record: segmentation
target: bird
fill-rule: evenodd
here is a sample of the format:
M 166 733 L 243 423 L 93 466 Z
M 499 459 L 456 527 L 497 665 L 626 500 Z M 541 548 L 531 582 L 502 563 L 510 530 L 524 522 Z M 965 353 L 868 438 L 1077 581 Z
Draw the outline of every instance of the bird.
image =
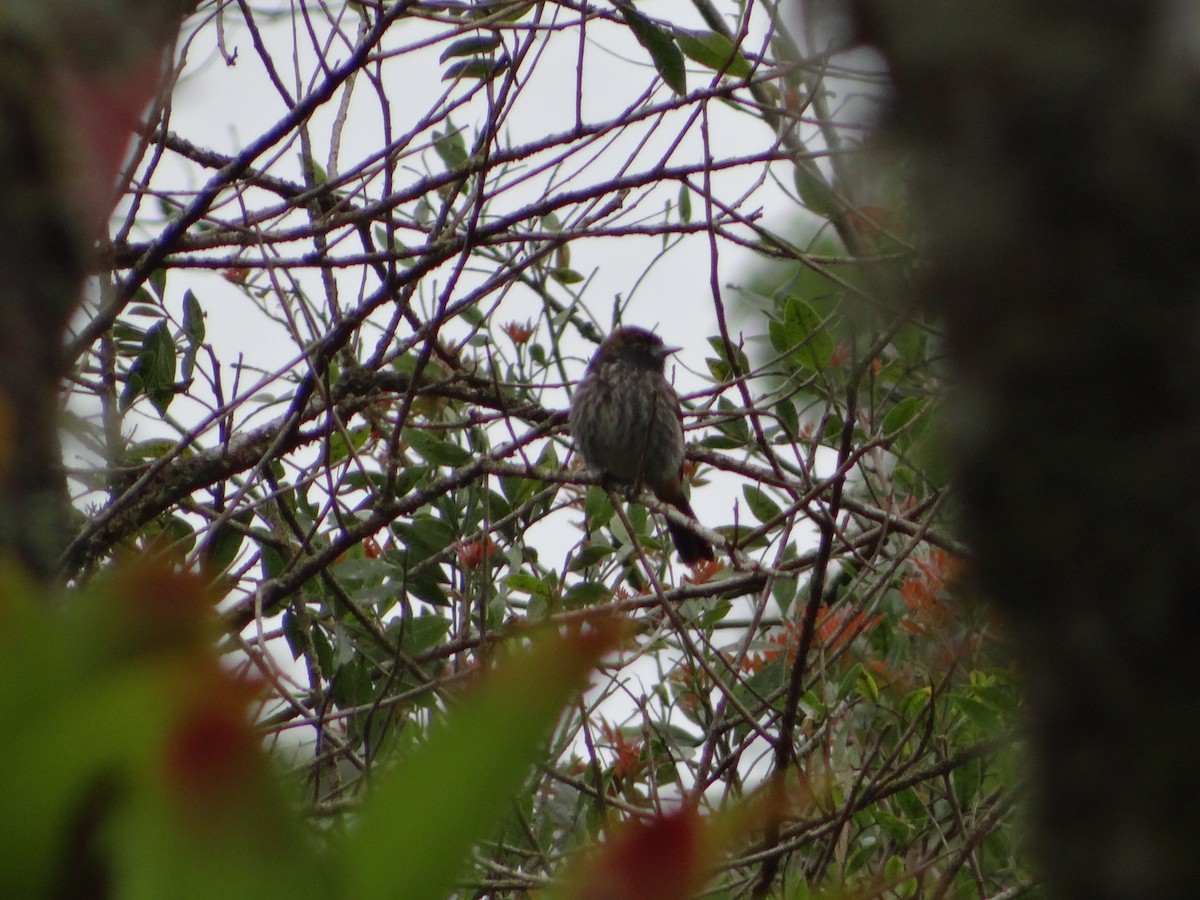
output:
M 575 391 L 569 414 L 569 424 L 576 450 L 587 467 L 599 475 L 603 483 L 630 486 L 635 492 L 646 487 L 660 500 L 696 522 L 695 515 L 683 491 L 682 473 L 685 447 L 680 403 L 664 372 L 666 359 L 681 348 L 667 346 L 658 335 L 636 326 L 623 326 L 613 331 L 597 349 Z M 681 561 L 690 566 L 715 558 L 711 544 L 695 532 L 668 518 L 666 525 Z

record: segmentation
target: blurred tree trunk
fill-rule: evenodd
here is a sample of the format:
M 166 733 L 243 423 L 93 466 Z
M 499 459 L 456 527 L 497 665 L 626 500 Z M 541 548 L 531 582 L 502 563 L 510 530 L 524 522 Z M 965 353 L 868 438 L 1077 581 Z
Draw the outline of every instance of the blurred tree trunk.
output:
M 889 58 L 896 88 L 892 132 L 912 158 L 933 267 L 926 288 L 946 320 L 961 383 L 959 434 L 967 523 L 988 593 L 1006 611 L 1024 668 L 1031 707 L 1035 764 L 1034 847 L 1056 897 L 1194 897 L 1200 832 L 1200 703 L 1195 682 L 1200 631 L 1200 70 L 1200 15 L 1193 4 L 1164 2 L 962 2 L 863 0 L 856 9 L 860 32 Z
M 161 67 L 161 49 L 190 3 L 170 0 L 10 0 L 0 12 L 0 218 L 0 454 L 0 556 L 14 555 L 43 577 L 52 575 L 69 529 L 69 510 L 58 435 L 58 396 L 68 363 L 62 356 L 63 333 L 78 302 L 92 243 L 100 236 L 112 203 L 114 182 L 137 117 L 153 95 Z

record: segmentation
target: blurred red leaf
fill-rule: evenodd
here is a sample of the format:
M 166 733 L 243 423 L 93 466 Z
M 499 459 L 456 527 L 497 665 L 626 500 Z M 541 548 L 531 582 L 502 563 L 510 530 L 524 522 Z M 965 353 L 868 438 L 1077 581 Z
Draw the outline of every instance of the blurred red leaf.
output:
M 162 56 L 156 52 L 148 55 L 134 66 L 111 72 L 98 72 L 66 64 L 56 70 L 57 89 L 64 120 L 69 131 L 68 145 L 76 150 L 72 164 L 70 189 L 89 235 L 100 229 L 111 211 L 115 200 L 115 182 L 128 151 L 131 137 L 139 127 L 141 115 L 156 93 L 162 73 Z
M 676 811 L 627 822 L 620 826 L 613 837 L 602 844 L 597 855 L 584 870 L 579 871 L 567 894 L 578 900 L 687 900 L 701 888 L 705 879 L 704 824 L 698 812 L 690 805 Z

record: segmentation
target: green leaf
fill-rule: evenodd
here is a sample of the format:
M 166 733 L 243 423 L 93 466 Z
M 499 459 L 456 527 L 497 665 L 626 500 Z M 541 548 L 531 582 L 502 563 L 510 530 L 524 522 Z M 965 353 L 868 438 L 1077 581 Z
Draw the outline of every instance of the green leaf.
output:
M 302 619 L 294 610 L 288 609 L 283 613 L 282 622 L 283 633 L 292 655 L 293 660 L 299 659 L 306 649 Z
M 680 221 L 685 224 L 690 223 L 692 216 L 692 208 L 690 192 L 687 184 L 681 184 L 679 190 L 677 201 Z
M 773 595 L 782 612 L 786 614 L 795 598 L 798 585 L 798 579 L 777 577 L 773 585 Z
M 656 69 L 664 82 L 677 94 L 681 96 L 686 94 L 686 75 L 682 53 L 670 34 L 628 6 L 622 4 L 618 9 L 622 17 L 629 26 L 638 42 L 648 51 Z
M 184 301 L 182 331 L 187 344 L 183 356 L 181 366 L 181 380 L 187 383 L 191 380 L 197 355 L 203 343 L 205 336 L 205 324 L 203 312 L 193 291 L 189 289 L 185 292 Z
M 192 345 L 202 344 L 206 335 L 205 317 L 199 302 L 193 291 L 189 289 L 185 291 L 183 302 L 183 318 L 182 329 L 185 336 Z
M 612 633 L 603 636 L 535 634 L 531 646 L 512 651 L 482 678 L 470 695 L 433 726 L 427 739 L 392 767 L 377 767 L 385 772 L 368 793 L 349 828 L 334 837 L 342 861 L 341 896 L 351 900 L 440 900 L 452 894 L 473 846 L 494 834 L 544 750 L 544 740 L 565 706 L 586 683 L 587 673 L 612 642 Z M 398 870 L 397 848 L 403 848 L 404 865 Z
M 970 808 L 975 804 L 982 779 L 982 764 L 979 758 L 967 760 L 951 772 L 951 778 L 958 801 L 965 808 Z
M 459 466 L 471 460 L 473 456 L 469 451 L 455 444 L 437 437 L 430 432 L 415 428 L 405 428 L 402 433 L 404 439 L 411 448 L 425 460 L 436 465 Z
M 416 655 L 431 649 L 448 633 L 451 623 L 447 618 L 427 612 L 419 616 L 398 620 L 396 632 L 401 638 L 401 651 L 411 655 Z M 389 627 L 389 637 L 393 632 Z
M 892 855 L 886 862 L 884 868 L 884 875 L 886 886 L 891 888 L 901 898 L 909 898 L 915 895 L 918 886 L 916 877 L 907 876 L 907 866 L 903 859 L 896 855 Z
M 163 301 L 167 276 L 167 270 L 164 268 L 159 268 L 152 271 L 147 280 L 148 285 L 155 296 L 159 301 Z
M 166 411 L 175 395 L 176 345 L 164 319 L 147 330 L 139 356 L 131 373 L 135 371 L 140 380 L 141 388 L 161 415 L 165 415 Z M 132 377 L 126 386 L 128 390 L 133 382 Z
M 790 399 L 785 399 L 775 405 L 774 410 L 784 434 L 784 442 L 790 444 L 796 441 L 800 433 L 799 417 L 794 402 Z
M 825 369 L 835 352 L 836 346 L 832 335 L 824 328 L 821 316 L 805 301 L 795 296 L 789 296 L 784 303 L 782 320 L 771 321 L 768 330 L 773 347 L 789 361 L 799 368 L 820 372 Z
M 742 490 L 745 499 L 752 515 L 761 523 L 765 524 L 779 517 L 782 513 L 781 509 L 758 485 L 744 484 Z
M 880 695 L 878 686 L 874 678 L 865 668 L 859 667 L 857 674 L 857 686 L 858 692 L 863 699 L 869 703 L 878 703 Z
M 570 608 L 577 608 L 589 606 L 609 599 L 612 595 L 611 588 L 600 582 L 586 581 L 572 585 L 565 593 L 563 597 L 564 605 Z
M 459 533 L 446 521 L 428 513 L 418 513 L 408 522 L 398 521 L 393 523 L 393 528 L 408 552 L 407 562 L 411 565 L 440 552 L 454 543 Z
M 801 199 L 808 210 L 825 218 L 832 218 L 840 213 L 841 207 L 824 175 L 812 160 L 803 158 L 797 160 L 793 172 L 794 184 Z
M 567 268 L 556 268 L 550 272 L 550 277 L 561 284 L 566 285 L 576 284 L 585 281 L 584 276 L 580 273 L 574 270 Z
M 462 130 L 454 126 L 448 116 L 446 120 L 447 128 L 445 132 L 435 129 L 432 133 L 434 140 L 434 149 L 448 170 L 453 171 L 463 167 L 469 158 Z
M 743 446 L 751 440 L 750 428 L 745 415 L 739 413 L 733 403 L 721 395 L 718 399 L 718 411 L 723 414 L 723 418 L 716 423 L 716 428 L 729 440 L 733 443 L 723 445 L 730 448 Z
M 408 593 L 417 598 L 439 607 L 449 607 L 451 603 L 442 585 L 446 580 L 442 567 L 438 566 L 433 569 L 425 571 L 417 578 L 408 580 L 404 586 Z
M 724 73 L 735 78 L 745 78 L 751 74 L 752 68 L 750 63 L 726 36 L 712 31 L 693 31 L 676 28 L 673 33 L 675 39 L 683 53 L 692 60 L 715 71 Z
M 500 37 L 496 34 L 479 35 L 463 38 L 452 43 L 442 52 L 439 58 L 439 62 L 446 62 L 449 58 L 464 57 L 472 57 L 489 53 L 501 45 Z
M 885 416 L 882 423 L 882 429 L 885 435 L 892 435 L 899 431 L 916 418 L 923 408 L 925 401 L 919 398 L 910 396 L 899 401 Z
M 453 80 L 460 78 L 472 78 L 480 80 L 486 80 L 493 77 L 508 66 L 509 62 L 507 55 L 494 59 L 487 57 L 479 57 L 459 61 L 447 67 L 442 77 L 442 81 Z
M 719 337 L 709 337 L 709 344 L 718 355 L 717 359 L 707 357 L 706 362 L 711 373 L 717 382 L 724 382 L 730 379 L 733 373 L 723 340 Z M 734 360 L 737 364 L 739 373 L 745 374 L 751 371 L 749 360 L 742 348 L 735 345 L 733 349 L 734 353 Z
M 206 570 L 213 574 L 223 571 L 229 567 L 236 558 L 245 538 L 244 527 L 230 522 L 225 522 L 208 536 L 202 548 L 202 560 Z
M 332 575 L 340 580 L 347 580 L 357 582 L 375 581 L 393 574 L 393 566 L 383 558 L 373 558 L 365 556 L 351 556 L 340 561 L 333 565 L 330 571 Z
M 328 461 L 330 465 L 335 465 L 346 459 L 352 452 L 360 450 L 370 438 L 372 431 L 372 426 L 364 424 L 360 426 L 355 426 L 343 431 L 337 431 L 330 437 Z
M 310 176 L 314 185 L 324 185 L 328 183 L 329 179 L 326 171 L 315 158 L 310 155 L 301 154 L 301 164 L 302 170 Z
M 548 599 L 554 596 L 554 590 L 542 580 L 531 573 L 521 571 L 510 574 L 504 581 L 510 590 Z
M 594 530 L 608 523 L 613 516 L 615 511 L 607 491 L 598 486 L 594 485 L 588 488 L 584 506 L 586 519 L 590 530 Z
M 602 543 L 590 543 L 579 550 L 570 561 L 569 570 L 573 572 L 579 572 L 591 567 L 610 557 L 614 551 L 612 547 Z
M 463 308 L 460 314 L 463 321 L 472 326 L 481 326 L 486 320 L 486 315 L 478 304 L 473 304 Z
M 124 454 L 126 461 L 133 462 L 139 460 L 150 460 L 159 459 L 176 449 L 176 442 L 165 438 L 157 438 L 138 442 L 127 446 Z

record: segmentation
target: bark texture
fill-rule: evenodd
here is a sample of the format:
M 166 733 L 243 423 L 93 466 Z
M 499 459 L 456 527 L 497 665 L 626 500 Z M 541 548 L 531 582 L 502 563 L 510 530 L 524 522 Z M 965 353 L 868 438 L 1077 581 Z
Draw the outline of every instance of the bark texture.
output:
M 1033 720 L 1035 849 L 1055 897 L 1190 897 L 1196 892 L 1196 849 L 1200 844 L 1200 712 L 1195 685 L 1200 628 L 1200 137 L 1200 11 L 1185 2 L 1031 0 L 1003 3 L 865 0 L 854 8 L 861 35 L 884 50 L 896 81 L 891 132 L 910 155 L 933 267 L 924 289 L 948 321 L 950 347 L 961 379 L 958 429 L 968 527 L 988 592 L 1007 612 L 1025 669 Z

